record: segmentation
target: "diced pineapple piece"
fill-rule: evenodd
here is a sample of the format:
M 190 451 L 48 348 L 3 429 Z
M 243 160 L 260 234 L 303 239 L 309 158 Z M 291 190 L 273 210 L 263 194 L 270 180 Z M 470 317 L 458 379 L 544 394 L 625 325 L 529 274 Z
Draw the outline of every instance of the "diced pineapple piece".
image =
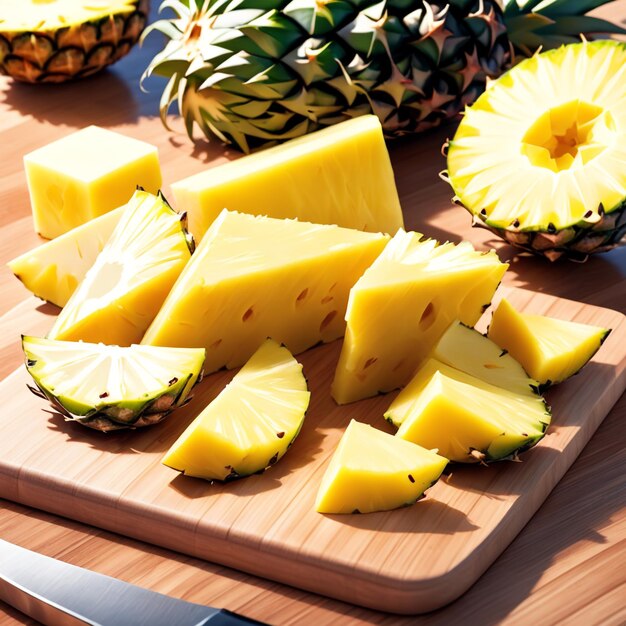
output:
M 405 385 L 421 361 L 425 358 L 452 321 L 459 318 L 463 323 L 473 326 L 489 303 L 508 265 L 500 262 L 495 252 L 478 253 L 467 241 L 456 245 L 449 243 L 440 245 L 434 240 L 424 240 L 420 233 L 399 231 L 374 263 L 359 280 L 351 291 L 346 315 L 347 331 L 332 387 L 332 396 L 340 405 L 391 390 Z
M 507 300 L 503 299 L 494 313 L 488 332 L 489 338 L 519 361 L 527 372 L 545 386 L 562 382 L 579 371 L 595 354 L 611 331 L 603 328 L 542 316 L 518 312 Z
M 301 429 L 310 398 L 302 368 L 287 349 L 268 338 L 227 386 L 195 419 L 172 446 L 163 459 L 164 464 L 187 475 L 208 479 L 231 480 L 261 471 L 277 462 L 286 452 Z
M 127 346 L 141 339 L 191 255 L 190 244 L 184 223 L 184 217 L 176 213 L 163 199 L 143 191 L 137 191 L 126 207 L 110 238 L 83 280 L 59 315 L 48 337 L 54 339 L 92 342 Z
M 124 206 L 114 210 L 87 222 L 31 250 L 9 262 L 8 265 L 11 270 L 33 294 L 42 299 L 61 307 L 65 306 L 71 296 L 104 247 L 124 211 Z
M 378 117 L 366 115 L 310 134 L 195 175 L 173 184 L 172 188 L 178 207 L 188 212 L 190 230 L 198 242 L 223 209 L 280 218 L 297 218 L 304 221 L 393 234 L 404 224 L 390 161 Z
M 476 330 L 457 321 L 448 328 L 433 350 L 432 357 L 445 364 L 467 373 L 488 383 L 513 392 L 530 395 L 537 395 L 539 391 L 539 382 L 529 377 L 519 362 L 494 342 Z
M 433 451 L 425 449 L 362 423 L 352 420 L 344 433 L 323 477 L 315 505 L 318 512 L 334 514 L 347 513 L 365 513 L 388 510 L 412 504 L 420 499 L 426 489 L 436 482 L 449 461 Z
M 208 350 L 205 367 L 207 373 L 223 367 L 234 368 L 244 363 L 267 336 L 285 344 L 294 355 L 318 343 L 331 341 L 341 336 L 345 328 L 344 316 L 349 290 L 385 246 L 389 236 L 331 226 L 254 216 L 224 211 L 213 224 L 185 269 L 146 334 L 142 343 L 161 346 L 204 347 Z
M 90 126 L 27 154 L 24 160 L 33 213 L 35 229 L 39 234 L 47 238 L 53 238 L 128 202 L 136 188 L 140 186 L 155 194 L 161 186 L 161 176 L 156 146 L 95 126 Z
M 402 423 L 396 436 L 428 448 L 437 448 L 440 454 L 452 461 L 463 462 L 492 461 L 506 458 L 533 446 L 543 437 L 550 420 L 549 410 L 541 397 L 514 393 L 491 385 L 457 370 L 446 366 L 433 374 L 424 386 L 418 371 L 417 377 L 419 382 L 414 385 L 410 383 L 389 407 L 386 417 L 395 423 Z

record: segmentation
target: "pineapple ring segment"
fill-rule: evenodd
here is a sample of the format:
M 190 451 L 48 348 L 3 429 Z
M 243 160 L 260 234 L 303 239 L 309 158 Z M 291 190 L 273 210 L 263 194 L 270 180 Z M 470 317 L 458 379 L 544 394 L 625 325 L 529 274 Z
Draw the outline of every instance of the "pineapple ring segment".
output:
M 592 225 L 602 220 L 602 215 L 619 209 L 626 198 L 626 44 L 614 41 L 597 41 L 565 46 L 523 61 L 491 85 L 472 107 L 467 110 L 448 151 L 448 167 L 450 182 L 460 202 L 490 227 L 516 231 L 557 231 L 581 224 Z
M 137 0 L 0 0 L 0 28 L 1 32 L 44 31 L 50 31 L 100 19 L 111 15 L 132 13 L 136 8 Z

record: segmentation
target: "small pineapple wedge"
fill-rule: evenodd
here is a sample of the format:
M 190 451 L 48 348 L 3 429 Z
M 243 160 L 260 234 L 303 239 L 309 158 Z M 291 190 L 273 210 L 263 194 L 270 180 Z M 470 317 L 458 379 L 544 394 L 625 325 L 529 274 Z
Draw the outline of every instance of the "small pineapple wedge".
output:
M 163 464 L 187 475 L 212 480 L 231 480 L 262 471 L 276 463 L 286 452 L 301 429 L 311 397 L 300 365 L 286 348 L 268 338 L 226 387 L 195 419 L 172 446 L 163 459 Z
M 512 457 L 536 444 L 544 435 L 550 420 L 549 408 L 540 396 L 514 393 L 489 384 L 465 373 L 443 365 L 439 370 L 434 372 L 425 384 L 419 372 L 411 383 L 401 392 L 385 414 L 387 419 L 400 426 L 396 436 L 427 448 L 437 448 L 440 454 L 450 460 L 464 463 L 494 461 Z
M 174 211 L 162 197 L 138 190 L 126 206 L 120 219 L 107 243 L 58 317 L 47 337 L 61 340 L 97 342 L 126 346 L 140 341 L 171 288 L 191 256 L 192 242 L 185 229 L 185 218 Z
M 317 497 L 315 507 L 318 512 L 327 514 L 364 513 L 389 510 L 413 504 L 423 496 L 424 491 L 436 482 L 449 461 L 432 450 L 428 450 L 362 423 L 352 420 L 344 433 L 323 477 Z
M 595 354 L 611 331 L 603 328 L 537 315 L 519 312 L 504 298 L 494 312 L 488 332 L 489 338 L 519 361 L 527 372 L 545 386 L 562 382 L 578 372 Z
M 206 372 L 240 366 L 250 357 L 265 338 L 272 337 L 296 354 L 318 343 L 331 341 L 343 335 L 345 328 L 344 315 L 350 289 L 383 249 L 389 237 L 378 233 L 368 233 L 344 228 L 223 211 L 204 237 L 193 257 L 174 286 L 143 340 L 144 344 L 203 347 L 207 349 Z
M 98 430 L 105 431 L 139 427 L 157 423 L 186 401 L 190 391 L 200 377 L 204 358 L 204 350 L 156 347 L 133 345 L 129 347 L 110 346 L 80 342 L 70 342 L 23 336 L 22 343 L 27 370 L 37 385 L 33 392 L 46 398 L 68 419 Z
M 534 396 L 538 395 L 540 383 L 529 376 L 519 362 L 494 342 L 476 330 L 456 321 L 447 330 L 436 345 L 431 354 L 433 358 L 449 366 L 476 377 L 485 382 L 512 392 Z
M 495 252 L 482 253 L 474 250 L 469 242 L 441 244 L 418 233 L 399 231 L 351 290 L 346 314 L 347 330 L 332 388 L 332 396 L 340 405 L 392 390 L 405 385 L 451 323 L 457 319 L 473 327 L 489 303 L 508 266 L 500 261 Z
M 64 307 L 104 247 L 120 219 L 126 207 L 120 207 L 95 218 L 23 254 L 9 262 L 8 266 L 18 279 L 36 296 L 60 307 Z

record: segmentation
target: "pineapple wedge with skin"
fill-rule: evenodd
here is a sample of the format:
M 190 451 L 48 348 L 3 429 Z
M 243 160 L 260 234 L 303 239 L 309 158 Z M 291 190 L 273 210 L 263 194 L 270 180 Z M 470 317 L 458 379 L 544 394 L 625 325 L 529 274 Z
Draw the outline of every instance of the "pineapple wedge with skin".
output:
M 57 318 L 48 336 L 53 339 L 94 342 L 126 346 L 140 341 L 171 288 L 191 256 L 192 241 L 185 229 L 185 217 L 176 213 L 162 197 L 138 190 L 130 200 L 110 238 L 83 280 Z
M 187 475 L 205 479 L 227 481 L 260 472 L 273 465 L 286 453 L 301 429 L 310 400 L 310 393 L 301 366 L 286 348 L 269 338 L 259 348 L 225 388 L 194 420 L 171 447 L 162 460 L 163 464 Z
M 403 218 L 391 164 L 378 118 L 370 115 L 360 117 L 242 158 L 208 170 L 172 184 L 172 188 L 177 204 L 188 212 L 190 230 L 198 242 L 223 209 L 278 218 L 293 218 L 321 224 L 336 224 L 343 227 L 374 232 L 394 233 L 403 226 Z
M 207 348 L 206 373 L 225 367 L 230 369 L 241 365 L 250 357 L 265 338 L 271 337 L 282 343 L 295 355 L 321 342 L 329 342 L 343 335 L 346 326 L 343 319 L 350 288 L 384 248 L 389 236 L 338 227 L 224 211 L 211 227 L 173 288 L 141 342 L 150 345 L 203 347 Z
M 438 480 L 449 460 L 433 452 L 362 423 L 352 420 L 344 433 L 323 477 L 317 496 L 315 507 L 318 512 L 330 514 L 365 513 L 389 510 L 413 504 L 423 496 L 424 492 Z
M 8 263 L 8 267 L 23 284 L 36 296 L 60 307 L 64 307 L 106 244 L 122 215 L 126 207 L 119 207 L 71 230 L 19 256 Z
M 68 419 L 97 430 L 106 431 L 139 427 L 157 423 L 186 401 L 192 388 L 201 376 L 204 354 L 204 349 L 167 348 L 133 345 L 129 347 L 108 346 L 83 342 L 70 342 L 23 336 L 22 345 L 27 369 L 38 387 L 30 389 L 36 394 L 46 398 Z
M 418 382 L 409 384 L 390 406 L 386 414 L 388 420 L 401 424 L 396 436 L 427 448 L 437 448 L 440 454 L 452 461 L 466 463 L 495 461 L 514 457 L 519 453 L 535 445 L 542 439 L 550 422 L 550 410 L 541 397 L 509 392 L 446 366 L 432 374 L 424 386 L 417 373 Z
M 508 266 L 500 261 L 494 252 L 483 253 L 475 251 L 469 242 L 441 244 L 418 233 L 399 231 L 377 259 L 352 288 L 346 313 L 347 331 L 332 386 L 332 396 L 340 405 L 392 390 L 406 384 L 452 321 L 458 319 L 473 327 L 489 303 Z
M 512 392 L 534 396 L 540 394 L 540 383 L 528 375 L 520 363 L 496 343 L 475 329 L 456 321 L 448 329 L 441 338 L 431 353 L 433 359 L 471 375 L 485 382 Z
M 489 338 L 502 348 L 506 350 L 523 365 L 525 369 L 545 387 L 562 382 L 578 372 L 596 353 L 611 331 L 607 329 L 543 316 L 519 312 L 504 298 L 494 312 L 488 332 Z

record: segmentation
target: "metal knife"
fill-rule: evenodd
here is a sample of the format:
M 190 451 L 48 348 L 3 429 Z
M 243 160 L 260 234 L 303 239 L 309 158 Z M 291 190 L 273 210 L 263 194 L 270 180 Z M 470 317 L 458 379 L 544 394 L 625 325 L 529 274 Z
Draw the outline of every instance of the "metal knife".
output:
M 42 623 L 54 626 L 75 626 L 87 624 L 97 626 L 226 626 L 263 625 L 262 623 L 223 609 L 217 609 L 185 601 L 152 591 L 39 554 L 0 539 L 0 599 Z

